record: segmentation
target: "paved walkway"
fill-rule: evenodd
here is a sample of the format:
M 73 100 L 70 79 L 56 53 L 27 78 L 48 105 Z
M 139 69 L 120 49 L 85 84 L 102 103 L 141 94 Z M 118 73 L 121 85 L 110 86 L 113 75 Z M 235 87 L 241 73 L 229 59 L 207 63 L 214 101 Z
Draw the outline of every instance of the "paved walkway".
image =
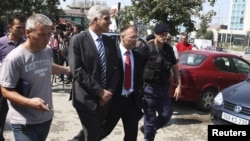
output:
M 174 110 L 174 114 L 168 126 L 165 127 L 157 131 L 155 141 L 207 141 L 207 125 L 211 123 L 209 119 L 209 114 L 203 114 L 193 110 L 189 110 L 193 108 L 186 109 L 191 106 L 184 106 L 178 107 L 176 106 Z M 71 138 L 78 133 L 81 128 L 80 122 L 77 115 L 75 110 L 72 106 L 72 102 L 68 100 L 71 85 L 65 85 L 64 90 L 62 89 L 62 85 L 58 85 L 53 87 L 53 97 L 55 114 L 47 141 L 66 141 Z M 123 141 L 123 126 L 121 120 L 116 127 L 110 135 L 102 141 Z M 7 118 L 6 128 L 6 132 L 5 130 L 4 134 L 6 138 L 6 141 L 14 141 L 12 132 L 9 124 L 9 120 Z M 143 141 L 143 134 L 138 130 L 138 141 Z M 144 123 L 141 119 L 139 125 L 141 125 Z

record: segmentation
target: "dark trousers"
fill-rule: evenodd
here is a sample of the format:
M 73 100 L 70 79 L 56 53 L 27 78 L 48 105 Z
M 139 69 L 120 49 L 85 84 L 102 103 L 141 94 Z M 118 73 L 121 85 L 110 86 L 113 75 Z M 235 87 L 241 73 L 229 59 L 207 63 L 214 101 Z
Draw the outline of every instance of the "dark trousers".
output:
M 102 107 L 98 107 L 97 110 L 93 111 L 88 110 L 78 109 L 76 108 L 77 113 L 80 119 L 82 126 L 82 130 L 70 141 L 100 141 L 101 129 L 101 127 L 105 118 L 107 114 L 107 109 L 109 105 L 109 103 Z
M 1 93 L 0 96 L 0 105 L 1 103 L 0 108 L 0 141 L 2 141 L 4 139 L 3 134 L 4 129 L 5 125 L 6 118 L 8 111 L 9 107 L 8 109 L 7 100 L 8 99 L 5 99 L 2 95 Z
M 172 107 L 171 100 L 168 93 L 168 87 L 158 87 L 146 86 L 144 90 L 144 95 L 145 105 L 143 109 L 144 109 L 144 137 L 145 141 L 154 141 L 156 130 L 163 127 L 166 123 L 168 123 L 172 115 L 173 111 Z
M 128 97 L 117 95 L 113 97 L 111 104 L 108 111 L 108 114 L 105 121 L 103 125 L 101 138 L 104 138 L 110 134 L 115 127 L 119 120 L 121 119 L 123 124 L 124 132 L 124 141 L 136 141 L 137 139 L 138 127 L 138 123 L 142 115 L 140 111 L 138 109 L 135 102 L 134 94 L 132 94 L 128 96 Z

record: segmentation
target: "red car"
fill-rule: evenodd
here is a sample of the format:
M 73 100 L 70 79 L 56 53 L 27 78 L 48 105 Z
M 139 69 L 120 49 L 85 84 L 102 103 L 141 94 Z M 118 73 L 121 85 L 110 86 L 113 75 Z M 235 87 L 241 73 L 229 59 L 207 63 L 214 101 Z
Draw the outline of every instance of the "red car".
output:
M 206 111 L 210 111 L 211 107 L 212 101 L 218 92 L 232 85 L 247 79 L 248 75 L 250 72 L 250 63 L 241 57 L 236 55 L 224 52 L 208 51 L 190 50 L 192 51 L 188 51 L 180 53 L 178 66 L 180 71 L 181 77 L 182 87 L 181 85 L 182 91 L 181 100 L 195 102 L 197 106 L 200 110 Z M 176 84 L 177 83 L 173 82 L 170 87 L 170 93 L 171 97 L 173 97 Z

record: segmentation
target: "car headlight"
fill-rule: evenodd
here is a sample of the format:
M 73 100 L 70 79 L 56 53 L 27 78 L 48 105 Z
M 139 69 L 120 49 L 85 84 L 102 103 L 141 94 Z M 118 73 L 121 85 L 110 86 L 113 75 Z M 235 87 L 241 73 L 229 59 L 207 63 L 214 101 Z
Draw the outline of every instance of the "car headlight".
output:
M 214 104 L 219 105 L 221 105 L 223 102 L 223 97 L 221 92 L 219 92 L 214 99 Z

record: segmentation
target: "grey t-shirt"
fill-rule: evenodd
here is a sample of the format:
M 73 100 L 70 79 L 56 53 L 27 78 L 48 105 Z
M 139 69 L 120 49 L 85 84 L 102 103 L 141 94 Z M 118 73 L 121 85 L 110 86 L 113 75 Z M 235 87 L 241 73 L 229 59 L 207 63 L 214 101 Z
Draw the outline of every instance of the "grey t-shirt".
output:
M 1 69 L 1 75 L 0 80 L 3 87 L 11 88 L 15 88 L 17 83 L 20 78 L 26 81 L 30 84 L 30 92 L 28 96 L 29 98 L 38 97 L 42 98 L 48 104 L 53 107 L 52 103 L 52 99 L 51 76 L 52 70 L 51 66 L 52 62 L 52 51 L 50 47 L 46 47 L 46 48 L 40 51 L 36 52 L 32 52 L 23 47 L 23 45 L 19 45 L 19 46 L 11 51 L 5 58 L 2 64 Z M 54 111 L 47 112 L 36 110 L 28 107 L 24 107 L 11 102 L 8 100 L 9 107 L 10 121 L 13 124 L 35 124 L 44 122 L 49 120 L 53 118 Z

